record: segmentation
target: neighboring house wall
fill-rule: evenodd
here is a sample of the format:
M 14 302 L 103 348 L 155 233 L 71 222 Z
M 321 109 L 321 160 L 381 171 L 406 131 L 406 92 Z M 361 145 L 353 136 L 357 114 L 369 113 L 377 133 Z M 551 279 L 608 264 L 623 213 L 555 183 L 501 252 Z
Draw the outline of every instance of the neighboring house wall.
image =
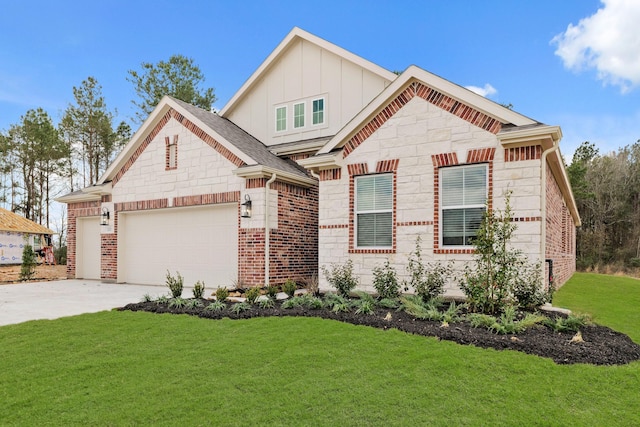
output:
M 297 39 L 270 68 L 268 72 L 234 108 L 227 116 L 234 123 L 267 145 L 271 145 L 333 135 L 337 133 L 341 128 L 388 85 L 389 81 L 315 44 L 302 39 Z M 324 123 L 320 125 L 313 125 L 311 119 L 312 99 L 324 98 Z M 304 127 L 297 129 L 293 126 L 293 105 L 298 102 L 305 102 L 306 119 Z M 276 119 L 276 110 L 277 106 L 286 106 L 286 130 L 277 132 L 275 127 Z
M 546 258 L 553 260 L 553 278 L 554 284 L 558 289 L 569 279 L 576 269 L 575 258 L 576 239 L 575 224 L 573 218 L 568 209 L 565 201 L 559 189 L 558 185 L 549 168 L 547 169 L 546 212 Z
M 512 189 L 511 203 L 518 230 L 512 243 L 534 261 L 538 261 L 540 242 L 540 148 L 532 147 L 524 150 L 529 153 L 516 158 L 511 151 L 503 149 L 496 136 L 500 126 L 486 126 L 486 130 L 437 106 L 420 96 L 412 96 L 410 91 L 404 91 L 409 100 L 381 125 L 364 124 L 362 129 L 369 129 L 364 139 L 355 144 L 346 143 L 342 168 L 320 171 L 319 263 L 321 268 L 352 259 L 354 263 L 354 274 L 361 278 L 361 289 L 372 291 L 372 270 L 388 259 L 401 278 L 406 276 L 407 256 L 414 250 L 416 238 L 421 236 L 423 262 L 458 260 L 456 268 L 460 269 L 463 262 L 472 260 L 472 248 L 451 248 L 442 246 L 440 240 L 438 172 L 442 167 L 467 164 L 488 164 L 489 200 L 492 206 L 500 209 L 504 207 L 504 196 Z M 354 205 L 353 182 L 356 176 L 378 172 L 392 173 L 394 178 L 393 245 L 390 249 L 357 249 L 354 244 Z M 448 283 L 448 294 L 460 294 L 456 283 Z M 322 289 L 330 289 L 323 274 L 320 281 Z M 390 101 L 389 106 L 398 103 L 396 99 Z M 505 162 L 505 156 L 510 154 L 511 158 Z
M 0 231 L 0 264 L 22 264 L 22 255 L 25 244 L 33 244 L 33 235 L 31 235 L 19 232 L 5 231 Z

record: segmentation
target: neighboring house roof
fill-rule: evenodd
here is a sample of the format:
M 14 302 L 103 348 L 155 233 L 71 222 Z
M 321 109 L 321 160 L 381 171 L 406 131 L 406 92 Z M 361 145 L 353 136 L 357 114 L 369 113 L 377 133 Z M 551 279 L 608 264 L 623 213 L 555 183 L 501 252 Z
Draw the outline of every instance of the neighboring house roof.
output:
M 367 70 L 387 80 L 392 81 L 397 77 L 394 73 L 383 68 L 371 62 L 321 38 L 305 31 L 295 26 L 283 40 L 264 61 L 220 111 L 220 116 L 224 117 L 228 115 L 246 94 L 250 92 L 255 84 L 260 81 L 261 77 L 278 61 L 291 45 L 293 45 L 298 39 L 302 39 L 314 44 Z
M 0 207 L 0 231 L 6 231 L 26 233 L 51 235 L 55 234 L 53 231 L 21 216 Z

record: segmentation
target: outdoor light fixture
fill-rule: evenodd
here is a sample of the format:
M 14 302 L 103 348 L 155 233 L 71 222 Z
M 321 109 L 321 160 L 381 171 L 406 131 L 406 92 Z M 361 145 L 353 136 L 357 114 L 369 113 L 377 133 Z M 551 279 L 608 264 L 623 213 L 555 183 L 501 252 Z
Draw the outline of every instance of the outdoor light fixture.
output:
M 102 210 L 101 219 L 100 224 L 103 226 L 108 226 L 109 224 L 110 215 L 109 210 L 105 207 L 103 207 Z
M 251 216 L 252 204 L 249 194 L 245 194 L 245 202 L 241 204 L 241 217 L 246 218 L 250 218 Z

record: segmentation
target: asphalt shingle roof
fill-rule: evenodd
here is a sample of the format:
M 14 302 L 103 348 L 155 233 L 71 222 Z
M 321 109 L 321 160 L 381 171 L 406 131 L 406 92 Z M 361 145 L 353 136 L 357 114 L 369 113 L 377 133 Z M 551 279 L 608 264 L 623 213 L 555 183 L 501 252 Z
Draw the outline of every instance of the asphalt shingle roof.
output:
M 252 136 L 229 120 L 180 100 L 173 98 L 172 99 L 191 114 L 196 117 L 211 129 L 217 133 L 234 146 L 261 165 L 270 167 L 285 172 L 291 173 L 303 177 L 307 176 L 303 168 L 299 166 L 294 162 L 286 160 L 275 155 L 260 141 Z
M 45 227 L 0 207 L 0 231 L 6 231 L 39 234 L 45 234 L 50 235 L 55 233 L 53 231 Z

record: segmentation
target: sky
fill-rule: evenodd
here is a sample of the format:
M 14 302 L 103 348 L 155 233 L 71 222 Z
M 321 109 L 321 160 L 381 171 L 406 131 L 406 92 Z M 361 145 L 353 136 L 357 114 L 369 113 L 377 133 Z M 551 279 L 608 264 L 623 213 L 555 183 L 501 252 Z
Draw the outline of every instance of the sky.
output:
M 192 58 L 206 77 L 203 87 L 213 87 L 218 98 L 215 107 L 220 110 L 295 25 L 391 71 L 401 71 L 413 64 L 462 86 L 470 87 L 497 103 L 512 104 L 515 110 L 539 122 L 562 127 L 561 150 L 568 164 L 576 148 L 585 140 L 594 143 L 601 153 L 607 153 L 640 140 L 640 0 L 509 0 L 333 1 L 313 2 L 287 1 L 233 1 L 157 0 L 152 2 L 132 0 L 55 1 L 29 0 L 4 2 L 0 30 L 0 132 L 7 131 L 12 124 L 18 124 L 28 109 L 44 108 L 57 125 L 68 105 L 73 102 L 73 88 L 92 75 L 101 84 L 108 110 L 117 111 L 115 123 L 127 120 L 135 131 L 140 124 L 134 122 L 136 95 L 131 82 L 127 81 L 128 70 L 140 70 L 142 62 L 156 63 L 177 53 Z

